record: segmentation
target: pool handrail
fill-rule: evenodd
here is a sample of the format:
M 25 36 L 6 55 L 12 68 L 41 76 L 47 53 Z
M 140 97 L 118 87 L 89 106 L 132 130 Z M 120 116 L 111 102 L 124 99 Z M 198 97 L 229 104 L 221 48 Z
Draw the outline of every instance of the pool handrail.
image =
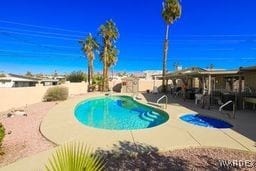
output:
M 166 98 L 165 105 L 165 110 L 167 108 L 168 98 L 166 95 L 164 95 L 157 100 L 157 104 L 159 104 L 159 103 L 162 99 Z
M 233 118 L 235 118 L 235 103 L 231 100 L 228 101 L 219 107 L 219 112 L 220 112 L 224 109 L 222 108 L 228 105 L 228 104 L 233 103 L 233 113 L 232 111 L 233 115 Z

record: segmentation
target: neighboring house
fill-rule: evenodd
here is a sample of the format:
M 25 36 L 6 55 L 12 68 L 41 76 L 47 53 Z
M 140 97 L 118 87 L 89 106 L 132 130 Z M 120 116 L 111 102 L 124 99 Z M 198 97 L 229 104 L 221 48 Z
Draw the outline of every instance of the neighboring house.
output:
M 120 83 L 122 79 L 127 77 L 128 76 L 124 76 L 112 75 L 114 76 L 110 76 L 109 79 L 111 81 L 120 81 Z
M 157 75 L 161 74 L 163 72 L 159 70 L 147 70 L 142 72 L 145 74 L 145 80 L 154 80 L 154 76 Z
M 65 78 L 65 77 L 60 76 L 55 78 L 56 77 L 50 77 L 34 78 L 20 75 L 12 74 L 3 74 L 0 78 L 0 88 L 4 88 L 19 87 L 32 87 L 37 85 L 35 84 L 41 84 L 44 86 L 48 86 L 57 85 L 63 82 Z
M 57 75 L 59 76 L 54 77 L 55 80 L 56 78 L 59 82 L 60 83 L 65 83 L 66 81 L 66 77 L 64 76 Z
M 134 72 L 128 77 L 133 77 L 141 79 L 145 79 L 146 77 L 145 73 L 143 72 Z
M 5 74 L 5 76 L 4 77 L 0 77 L 0 87 L 3 88 L 20 87 L 31 87 L 35 86 L 38 82 L 39 81 L 38 79 L 30 78 L 24 76 L 12 74 Z
M 41 77 L 44 79 L 48 79 L 57 80 L 61 83 L 65 83 L 66 79 L 65 75 L 45 75 Z
M 58 85 L 59 84 L 59 80 L 55 79 L 42 79 L 44 80 L 40 80 L 40 84 L 44 85 L 42 86 L 47 86 Z

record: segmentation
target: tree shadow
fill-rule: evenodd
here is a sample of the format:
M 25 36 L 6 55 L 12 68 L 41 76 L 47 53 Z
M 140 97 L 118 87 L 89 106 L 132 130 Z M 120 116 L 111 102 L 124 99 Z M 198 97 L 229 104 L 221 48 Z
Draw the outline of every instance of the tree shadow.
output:
M 204 170 L 219 171 L 244 170 L 238 166 L 227 165 L 223 165 L 222 161 L 231 161 L 235 159 L 247 160 L 248 159 L 254 159 L 255 155 L 254 153 L 241 152 L 240 150 L 236 150 L 212 148 L 188 148 L 177 150 L 165 152 L 159 152 L 158 148 L 147 144 L 135 143 L 127 141 L 119 141 L 119 144 L 114 144 L 112 150 L 106 150 L 100 149 L 96 150 L 96 154 L 102 157 L 105 161 L 105 166 L 104 170 L 110 171 L 114 170 L 143 170 L 141 171 L 148 170 L 156 171 L 169 170 L 181 171 L 194 170 Z
M 119 144 L 114 144 L 112 150 L 104 150 L 100 149 L 96 150 L 96 153 L 104 158 L 106 163 L 105 168 L 105 170 L 178 170 L 182 171 L 184 170 L 188 170 L 188 161 L 185 160 L 181 158 L 177 157 L 166 156 L 160 153 L 159 152 L 158 148 L 149 145 L 143 144 L 135 144 L 131 142 L 127 141 L 120 141 Z

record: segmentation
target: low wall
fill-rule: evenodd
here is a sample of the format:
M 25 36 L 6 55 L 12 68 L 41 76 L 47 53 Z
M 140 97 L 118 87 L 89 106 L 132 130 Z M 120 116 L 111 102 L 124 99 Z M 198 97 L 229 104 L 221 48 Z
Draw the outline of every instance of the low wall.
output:
M 139 82 L 139 91 L 144 91 L 148 90 L 152 91 L 153 89 L 154 84 L 154 80 L 144 80 L 140 79 Z M 160 87 L 162 84 L 162 80 L 155 80 L 155 85 L 156 87 Z
M 51 86 L 43 86 L 40 85 L 35 87 L 30 87 L 10 88 L 0 88 L 0 111 L 4 111 L 8 110 L 12 108 L 16 108 L 32 104 L 39 102 L 41 102 L 44 95 L 48 88 L 53 87 Z M 87 83 L 83 82 L 79 83 L 68 83 L 60 85 L 69 88 L 69 96 L 86 93 L 87 91 Z
M 139 88 L 138 88 L 140 92 L 146 91 L 148 90 L 152 91 L 154 86 L 154 80 L 146 80 L 140 79 L 139 82 Z M 110 89 L 112 89 L 113 86 L 114 88 L 117 84 L 121 84 L 121 81 L 110 81 L 109 84 Z M 155 80 L 155 85 L 156 87 L 160 87 L 162 84 L 162 80 Z
M 0 88 L 0 112 L 8 110 L 14 108 L 22 107 L 28 105 L 36 103 L 41 102 L 44 95 L 48 88 L 53 87 L 51 86 L 46 86 L 38 85 L 35 87 L 28 87 L 6 88 Z M 60 85 L 67 87 L 69 90 L 69 96 L 80 94 L 83 94 L 87 92 L 87 83 L 83 82 L 79 83 L 71 83 L 67 82 L 67 83 Z M 154 82 L 153 80 L 139 80 L 139 91 L 153 90 Z M 109 84 L 111 88 L 116 85 L 121 83 L 121 81 L 114 81 Z M 160 87 L 162 82 L 161 80 L 156 80 L 155 82 L 155 86 Z

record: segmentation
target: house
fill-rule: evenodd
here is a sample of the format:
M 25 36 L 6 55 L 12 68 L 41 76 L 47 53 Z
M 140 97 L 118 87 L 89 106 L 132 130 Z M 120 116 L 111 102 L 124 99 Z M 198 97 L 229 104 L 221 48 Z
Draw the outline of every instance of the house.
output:
M 37 82 L 38 84 L 39 79 L 31 78 L 19 75 L 13 74 L 5 74 L 1 77 L 0 78 L 0 88 L 4 88 L 19 87 L 31 87 L 36 86 Z
M 23 75 L 9 74 L 2 74 L 0 78 L 0 88 L 4 88 L 19 87 L 33 87 L 37 85 L 38 84 L 40 84 L 44 86 L 50 86 L 57 85 L 63 82 L 65 82 L 65 77 L 60 76 L 55 78 L 56 77 L 39 77 L 41 78 L 22 76 Z
M 154 80 L 155 79 L 155 75 L 161 75 L 162 71 L 160 70 L 147 70 L 143 71 L 143 72 L 145 76 L 145 80 Z
M 57 85 L 59 84 L 59 80 L 57 79 L 43 79 L 38 82 L 44 86 L 48 86 Z

